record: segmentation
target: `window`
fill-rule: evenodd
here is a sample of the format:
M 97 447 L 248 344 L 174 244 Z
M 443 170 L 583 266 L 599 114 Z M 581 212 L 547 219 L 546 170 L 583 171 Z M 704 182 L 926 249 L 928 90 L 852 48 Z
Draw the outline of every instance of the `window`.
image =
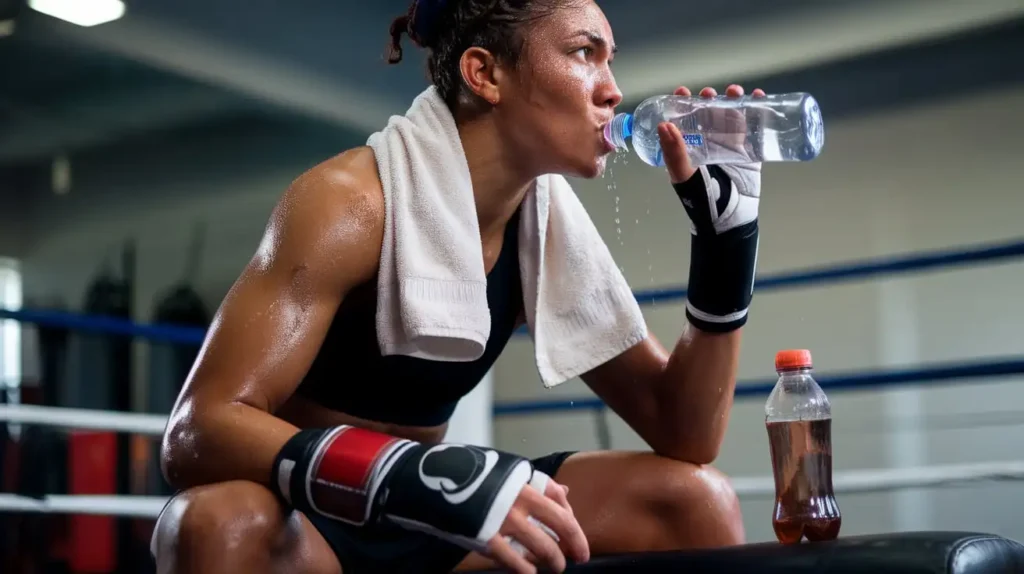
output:
M 0 322 L 0 385 L 6 389 L 10 402 L 18 402 L 22 373 L 21 323 L 17 321 L 3 318 Z M 22 278 L 19 264 L 14 259 L 0 258 L 0 309 L 11 311 L 17 311 L 21 309 L 22 303 Z

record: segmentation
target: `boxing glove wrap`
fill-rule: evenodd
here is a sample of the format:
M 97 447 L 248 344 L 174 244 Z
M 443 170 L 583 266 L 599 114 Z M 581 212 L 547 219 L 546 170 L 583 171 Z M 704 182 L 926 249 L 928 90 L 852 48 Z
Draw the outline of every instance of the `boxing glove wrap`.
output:
M 688 321 L 700 329 L 711 332 L 730 332 L 746 324 L 752 299 L 759 241 L 758 210 L 760 183 L 760 164 L 753 165 L 703 166 L 688 181 L 672 184 L 691 220 L 691 251 L 686 311 Z
M 280 496 L 296 509 L 317 514 L 357 526 L 369 526 L 386 520 L 405 528 L 431 534 L 470 550 L 485 553 L 487 544 L 499 531 L 523 487 L 531 481 L 533 469 L 529 459 L 487 448 L 456 444 L 428 445 L 350 426 L 341 426 L 325 430 L 302 430 L 290 440 L 275 459 L 272 483 Z

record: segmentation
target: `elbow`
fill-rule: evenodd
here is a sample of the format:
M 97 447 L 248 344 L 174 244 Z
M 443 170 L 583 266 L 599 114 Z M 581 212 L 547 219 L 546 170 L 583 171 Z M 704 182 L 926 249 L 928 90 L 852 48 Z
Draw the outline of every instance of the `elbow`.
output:
M 188 457 L 186 453 L 187 448 L 183 447 L 181 433 L 172 422 L 165 431 L 161 444 L 159 458 L 160 469 L 164 479 L 171 487 L 177 490 L 184 488 L 182 477 L 189 473 Z
M 193 486 L 193 481 L 188 478 L 195 474 L 198 469 L 196 464 L 199 458 L 198 453 L 198 442 L 200 423 L 195 417 L 180 412 L 172 413 L 161 441 L 159 460 L 161 472 L 165 480 L 172 488 L 180 490 Z

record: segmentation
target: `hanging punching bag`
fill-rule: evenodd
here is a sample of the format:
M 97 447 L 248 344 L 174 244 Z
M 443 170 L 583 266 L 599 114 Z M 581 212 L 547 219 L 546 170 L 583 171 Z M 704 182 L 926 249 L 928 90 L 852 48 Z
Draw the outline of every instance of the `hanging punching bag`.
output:
M 111 333 L 82 332 L 75 335 L 74 365 L 65 396 L 66 406 L 81 408 L 128 412 L 132 405 L 132 338 Z M 130 489 L 129 436 L 111 431 L 71 432 L 68 437 L 68 494 L 128 494 Z M 91 572 L 107 572 L 125 565 L 125 552 L 132 548 L 130 521 L 106 516 L 70 516 L 68 527 L 68 561 L 72 571 Z M 84 311 L 87 315 L 113 319 L 131 320 L 135 248 L 129 240 L 122 249 L 122 277 L 116 277 L 110 265 L 105 265 L 86 293 Z

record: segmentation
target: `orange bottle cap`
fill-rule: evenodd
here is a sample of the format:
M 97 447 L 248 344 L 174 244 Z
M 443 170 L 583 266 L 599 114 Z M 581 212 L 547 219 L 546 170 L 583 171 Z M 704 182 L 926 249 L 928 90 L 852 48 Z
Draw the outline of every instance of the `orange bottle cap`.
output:
M 809 350 L 801 349 L 781 350 L 776 354 L 775 361 L 776 370 L 786 370 L 812 367 L 812 358 Z

